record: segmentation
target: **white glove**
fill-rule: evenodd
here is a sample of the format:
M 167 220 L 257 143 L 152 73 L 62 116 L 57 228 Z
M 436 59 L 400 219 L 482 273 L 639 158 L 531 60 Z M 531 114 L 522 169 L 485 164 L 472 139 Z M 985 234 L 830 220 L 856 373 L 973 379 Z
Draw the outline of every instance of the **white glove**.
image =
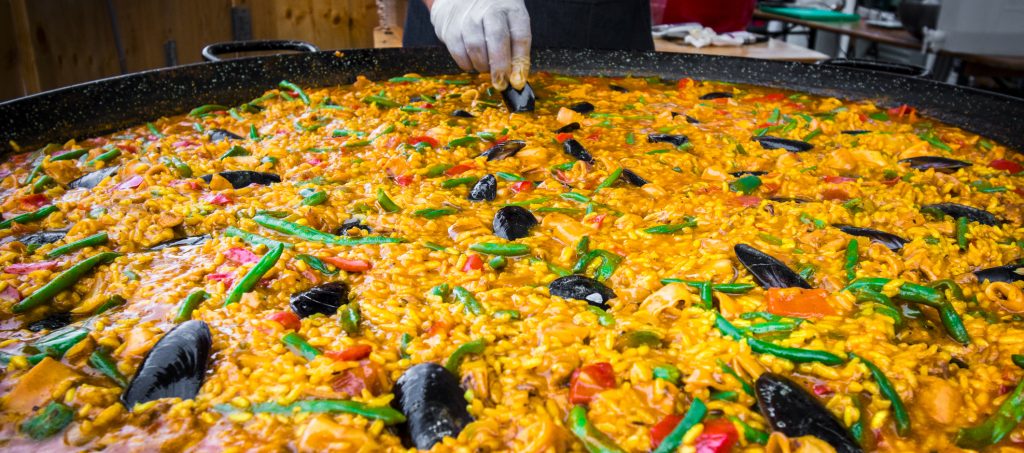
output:
M 525 84 L 530 65 L 529 54 L 532 39 L 529 16 L 523 0 L 434 0 L 430 8 L 430 17 L 438 38 L 445 43 L 453 58 L 463 70 L 490 71 L 492 83 L 498 90 L 504 90 L 510 81 L 514 88 L 521 90 Z

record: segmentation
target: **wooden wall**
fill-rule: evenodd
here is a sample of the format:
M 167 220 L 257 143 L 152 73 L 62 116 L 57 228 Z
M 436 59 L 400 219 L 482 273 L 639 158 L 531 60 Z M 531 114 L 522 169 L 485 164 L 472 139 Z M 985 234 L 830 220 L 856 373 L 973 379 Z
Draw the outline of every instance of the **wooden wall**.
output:
M 200 50 L 207 43 L 232 40 L 232 7 L 248 8 L 252 16 L 252 39 L 297 39 L 311 42 L 323 49 L 373 47 L 373 29 L 378 24 L 375 0 L 111 0 L 125 52 L 127 72 L 132 72 L 165 66 L 165 43 L 174 40 L 178 65 L 201 61 Z M 120 68 L 106 0 L 0 0 L 0 100 L 119 74 Z

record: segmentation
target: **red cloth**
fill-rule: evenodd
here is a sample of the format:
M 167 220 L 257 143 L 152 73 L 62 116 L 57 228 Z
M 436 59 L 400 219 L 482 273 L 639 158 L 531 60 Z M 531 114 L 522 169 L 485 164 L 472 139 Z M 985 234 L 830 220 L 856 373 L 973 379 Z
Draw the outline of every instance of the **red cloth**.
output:
M 713 29 L 717 32 L 721 33 L 745 30 L 751 21 L 755 6 L 756 0 L 667 0 L 662 23 L 673 23 L 696 22 Z

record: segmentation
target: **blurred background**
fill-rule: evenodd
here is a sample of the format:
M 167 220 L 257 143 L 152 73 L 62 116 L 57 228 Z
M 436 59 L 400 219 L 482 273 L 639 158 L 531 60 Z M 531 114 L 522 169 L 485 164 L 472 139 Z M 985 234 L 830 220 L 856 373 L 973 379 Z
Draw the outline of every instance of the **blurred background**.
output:
M 0 0 L 0 101 L 77 83 L 126 73 L 201 61 L 200 49 L 209 43 L 259 39 L 292 39 L 310 42 L 321 49 L 400 46 L 407 0 Z M 939 23 L 940 0 L 798 0 L 789 2 L 744 0 L 651 0 L 653 24 L 671 24 L 655 28 L 656 46 L 660 51 L 702 53 L 807 62 L 846 58 L 912 65 L 906 71 L 945 81 L 1021 96 L 1024 92 L 1024 58 L 1012 53 L 1024 53 L 1024 0 L 944 0 L 942 7 L 953 11 L 942 18 L 945 29 Z M 995 34 L 978 36 L 978 29 L 987 29 Z M 939 42 L 926 49 L 922 39 Z M 738 35 L 725 33 L 740 30 L 751 32 Z

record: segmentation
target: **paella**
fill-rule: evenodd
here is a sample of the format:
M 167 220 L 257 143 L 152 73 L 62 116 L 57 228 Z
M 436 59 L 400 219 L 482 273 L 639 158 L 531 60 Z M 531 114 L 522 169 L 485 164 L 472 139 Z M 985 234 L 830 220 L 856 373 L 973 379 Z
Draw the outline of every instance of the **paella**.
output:
M 584 77 L 539 73 L 531 78 L 535 104 L 506 106 L 484 75 L 405 76 L 318 88 L 287 82 L 242 105 L 210 105 L 99 137 L 21 150 L 1 163 L 0 278 L 0 439 L 5 449 L 260 451 L 745 451 L 802 452 L 1000 450 L 1024 447 L 1024 282 L 1024 157 L 996 142 L 926 118 L 914 110 L 713 81 Z

